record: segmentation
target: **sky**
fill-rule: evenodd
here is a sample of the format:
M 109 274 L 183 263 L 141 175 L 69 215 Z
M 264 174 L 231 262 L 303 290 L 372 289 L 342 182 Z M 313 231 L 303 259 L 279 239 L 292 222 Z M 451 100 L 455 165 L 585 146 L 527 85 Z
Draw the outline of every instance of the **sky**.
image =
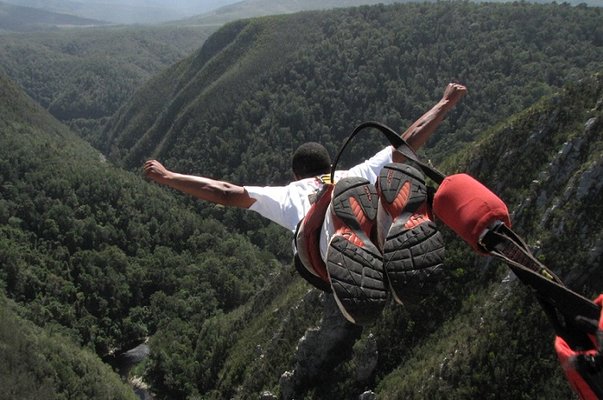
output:
M 178 20 L 200 15 L 227 5 L 240 2 L 243 0 L 0 0 L 0 2 L 36 8 L 48 11 L 73 15 L 86 18 L 99 20 L 116 24 L 150 24 Z M 573 4 L 583 1 L 590 5 L 603 6 L 603 0 L 556 0 L 560 3 L 567 1 Z M 291 3 L 299 3 L 300 0 L 290 0 Z M 538 2 L 554 0 L 531 0 Z M 351 2 L 342 1 L 342 4 L 350 4 Z M 287 0 L 281 0 L 282 4 L 287 3 Z M 373 0 L 366 3 L 374 3 Z M 280 4 L 277 0 L 275 4 Z

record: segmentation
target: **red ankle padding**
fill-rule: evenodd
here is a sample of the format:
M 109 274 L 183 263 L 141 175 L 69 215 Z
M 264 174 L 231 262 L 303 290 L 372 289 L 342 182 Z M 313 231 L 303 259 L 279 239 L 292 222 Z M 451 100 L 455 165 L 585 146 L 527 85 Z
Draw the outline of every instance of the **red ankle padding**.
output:
M 298 231 L 296 241 L 299 255 L 303 265 L 312 273 L 316 275 L 326 283 L 330 282 L 328 276 L 326 266 L 320 254 L 320 233 L 328 207 L 330 203 L 334 185 L 327 185 L 325 190 L 317 202 L 313 204 L 301 223 L 302 225 Z
M 575 363 L 578 352 L 572 350 L 565 340 L 564 340 L 558 336 L 555 339 L 554 346 L 560 363 L 563 369 L 563 371 L 571 387 L 579 396 L 581 400 L 598 400 L 599 398 L 593 391 L 580 372 L 576 368 Z M 597 354 L 597 350 L 590 350 L 579 353 L 584 354 L 588 354 L 593 355 Z
M 495 221 L 503 221 L 509 228 L 511 224 L 508 209 L 502 200 L 477 180 L 466 174 L 457 174 L 446 177 L 439 187 L 434 197 L 433 204 L 433 211 L 436 216 L 462 238 L 475 250 L 480 253 L 485 253 L 479 244 L 480 235 Z
M 579 355 L 596 356 L 602 353 L 596 338 L 594 335 L 588 335 L 593 344 L 591 349 L 575 350 L 562 338 L 556 335 L 554 346 L 560 363 L 566 377 L 574 391 L 578 394 L 581 400 L 596 400 L 600 398 L 593 390 L 592 383 L 599 389 L 601 386 L 601 381 L 600 373 L 595 370 L 591 373 L 588 369 L 585 371 L 577 367 L 578 359 Z M 599 295 L 593 302 L 599 306 L 603 305 L 603 295 Z M 603 330 L 603 315 L 599 317 L 598 326 L 598 333 Z

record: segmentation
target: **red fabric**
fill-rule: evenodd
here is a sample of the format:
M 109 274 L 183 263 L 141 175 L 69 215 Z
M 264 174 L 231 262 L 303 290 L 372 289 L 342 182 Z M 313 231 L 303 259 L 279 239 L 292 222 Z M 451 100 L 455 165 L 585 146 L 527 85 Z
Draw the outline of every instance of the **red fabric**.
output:
M 484 253 L 478 243 L 480 236 L 493 222 L 500 220 L 511 228 L 511 224 L 508 209 L 504 202 L 486 187 L 478 181 L 466 174 L 459 174 L 446 177 L 439 187 L 434 197 L 433 206 L 433 212 L 440 220 L 454 231 L 478 252 Z
M 325 264 L 320 253 L 320 231 L 330 202 L 333 189 L 333 185 L 328 185 L 325 191 L 316 203 L 314 203 L 304 218 L 303 223 L 303 230 L 302 232 L 305 245 L 305 249 L 310 259 L 314 272 L 323 280 L 328 283 L 329 279 Z
M 583 400 L 598 400 L 596 394 L 592 391 L 590 387 L 582 377 L 576 370 L 574 366 L 574 361 L 577 354 L 561 337 L 557 336 L 555 339 L 555 348 L 560 363 L 563 369 L 565 375 L 572 388 L 579 396 Z M 597 352 L 596 350 L 590 350 L 585 352 L 581 352 L 581 354 L 593 354 Z
M 598 353 L 602 350 L 597 348 L 596 340 L 591 337 L 593 344 L 593 349 L 585 351 L 576 351 L 571 348 L 565 340 L 558 336 L 556 336 L 554 345 L 557 355 L 566 377 L 574 391 L 577 393 L 582 400 L 598 400 L 597 395 L 593 392 L 588 384 L 581 375 L 575 368 L 575 362 L 576 356 L 580 354 L 593 355 Z M 603 295 L 599 295 L 594 301 L 598 306 L 603 306 Z M 598 321 L 598 329 L 603 331 L 603 314 Z

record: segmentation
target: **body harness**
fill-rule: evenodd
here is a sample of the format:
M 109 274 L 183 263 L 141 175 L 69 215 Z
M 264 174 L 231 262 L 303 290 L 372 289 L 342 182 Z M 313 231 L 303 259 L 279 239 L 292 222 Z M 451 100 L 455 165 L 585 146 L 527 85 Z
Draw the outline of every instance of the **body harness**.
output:
M 331 168 L 331 174 L 305 218 L 299 223 L 296 235 L 297 253 L 295 257 L 295 265 L 300 274 L 313 285 L 327 292 L 331 291 L 325 265 L 320 256 L 319 244 L 320 230 L 331 199 L 335 170 L 342 152 L 355 135 L 363 130 L 373 128 L 384 134 L 390 143 L 412 163 L 419 167 L 423 173 L 438 185 L 432 200 L 433 214 L 465 241 L 479 254 L 492 256 L 504 261 L 521 282 L 531 288 L 557 334 L 556 349 L 563 368 L 571 384 L 583 399 L 603 399 L 603 357 L 599 352 L 603 343 L 603 319 L 600 323 L 602 298 L 594 302 L 567 288 L 553 272 L 534 257 L 527 245 L 512 229 L 507 205 L 488 188 L 472 177 L 463 173 L 446 176 L 420 160 L 415 152 L 394 130 L 378 122 L 369 121 L 361 124 L 352 132 L 340 150 Z

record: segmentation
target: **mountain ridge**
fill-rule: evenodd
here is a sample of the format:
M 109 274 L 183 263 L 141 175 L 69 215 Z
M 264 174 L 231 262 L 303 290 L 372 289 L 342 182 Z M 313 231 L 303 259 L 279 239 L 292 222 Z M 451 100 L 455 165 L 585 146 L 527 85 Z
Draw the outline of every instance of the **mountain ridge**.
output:
M 333 155 L 353 124 L 377 118 L 397 129 L 407 124 L 412 116 L 418 117 L 452 76 L 471 87 L 469 96 L 449 117 L 440 131 L 432 140 L 437 152 L 456 147 L 478 135 L 483 126 L 495 124 L 498 116 L 509 115 L 548 93 L 574 73 L 582 74 L 582 67 L 594 72 L 602 61 L 595 50 L 601 46 L 585 35 L 578 23 L 596 23 L 598 9 L 571 8 L 562 6 L 449 4 L 429 5 L 408 4 L 294 14 L 290 16 L 270 17 L 225 26 L 216 34 L 226 36 L 229 31 L 249 34 L 251 28 L 286 20 L 298 29 L 298 36 L 308 35 L 296 49 L 276 40 L 271 45 L 290 66 L 269 68 L 273 57 L 266 47 L 249 47 L 266 63 L 266 68 L 256 69 L 252 58 L 231 58 L 228 62 L 248 69 L 242 85 L 223 88 L 223 95 L 234 96 L 230 102 L 222 102 L 220 97 L 203 100 L 201 93 L 178 92 L 174 87 L 162 87 L 161 79 L 151 80 L 148 85 L 162 92 L 171 91 L 170 107 L 185 105 L 192 112 L 174 109 L 168 115 L 145 109 L 135 97 L 113 117 L 120 122 L 119 129 L 112 120 L 106 126 L 100 141 L 105 143 L 104 149 L 132 169 L 149 156 L 193 160 L 206 170 L 236 181 L 264 179 L 275 182 L 288 178 L 275 172 L 288 170 L 287 164 L 259 165 L 246 170 L 267 171 L 268 177 L 250 176 L 240 169 L 233 171 L 241 162 L 234 154 L 242 154 L 244 158 L 255 158 L 260 152 L 265 159 L 281 162 L 255 145 L 258 141 L 273 140 L 272 146 L 280 151 L 290 151 L 304 140 L 322 141 Z M 220 66 L 220 57 L 228 57 L 226 52 L 217 54 L 209 63 L 195 63 L 204 52 L 204 48 L 174 68 L 184 81 L 179 86 L 201 87 L 208 83 L 198 79 L 213 65 Z M 543 37 L 557 41 L 560 49 L 584 46 L 583 54 L 592 54 L 591 61 L 569 55 L 563 59 L 547 54 L 553 49 L 538 42 Z M 197 152 L 208 151 L 224 154 L 225 166 L 205 165 L 190 151 L 197 146 Z M 216 101 L 232 109 L 227 114 L 236 119 L 235 124 L 208 110 L 216 107 Z M 120 114 L 137 115 L 148 120 L 147 125 L 127 124 Z M 376 147 L 367 140 L 365 153 L 357 147 L 352 148 L 349 157 L 362 157 Z M 564 28 L 569 31 L 560 33 L 552 15 L 554 10 L 564 15 Z M 547 72 L 537 84 L 527 78 L 535 67 Z M 176 139 L 157 148 L 149 138 L 165 136 Z M 530 32 L 533 26 L 540 26 L 548 34 L 534 35 Z M 277 84 L 279 92 L 264 92 L 262 86 Z M 434 28 L 447 19 L 449 31 Z M 263 34 L 256 39 L 268 43 L 269 35 Z M 573 47 L 560 44 L 571 36 Z M 244 146 L 240 139 L 249 135 L 249 145 Z M 480 44 L 469 53 L 470 41 Z M 575 18 L 575 30 L 567 18 Z M 502 34 L 495 35 L 490 32 L 498 29 Z M 422 19 L 415 18 L 415 13 L 422 13 Z M 130 145 L 121 147 L 120 140 Z M 371 73 L 380 75 L 377 81 Z M 220 81 L 211 81 L 219 87 Z
M 15 32 L 24 32 L 43 31 L 78 27 L 82 28 L 97 26 L 107 25 L 107 22 L 86 18 L 77 17 L 73 15 L 43 11 L 35 8 L 18 6 L 0 2 L 0 33 Z
M 176 22 L 188 24 L 221 24 L 244 18 L 250 18 L 278 14 L 289 14 L 303 11 L 318 10 L 325 10 L 337 8 L 368 6 L 382 4 L 387 5 L 397 3 L 409 3 L 414 1 L 408 0 L 389 0 L 385 1 L 371 0 L 348 0 L 344 1 L 330 0 L 326 1 L 314 0 L 308 1 L 294 0 L 290 0 L 286 2 L 271 0 L 245 0 L 230 4 L 213 10 L 206 13 L 194 16 Z M 595 0 L 571 0 L 567 3 L 576 6 L 583 4 L 595 7 L 599 7 L 603 6 L 602 2 Z M 543 4 L 550 3 L 550 1 L 544 0 L 533 2 Z M 504 3 L 510 1 L 502 0 L 495 0 L 495 2 Z
M 96 131 L 143 82 L 196 49 L 212 31 L 199 28 L 165 27 L 108 27 L 79 30 L 66 30 L 5 35 L 0 35 L 0 65 L 4 73 L 17 83 L 33 98 L 56 117 L 77 131 L 85 138 L 96 136 Z
M 200 2 L 181 0 L 168 1 L 156 0 L 130 0 L 126 2 L 111 0 L 84 1 L 78 0 L 7 0 L 4 2 L 20 6 L 24 6 L 44 11 L 71 15 L 91 19 L 108 21 L 113 24 L 153 24 L 185 17 L 199 13 L 230 3 L 236 0 L 211 0 Z

